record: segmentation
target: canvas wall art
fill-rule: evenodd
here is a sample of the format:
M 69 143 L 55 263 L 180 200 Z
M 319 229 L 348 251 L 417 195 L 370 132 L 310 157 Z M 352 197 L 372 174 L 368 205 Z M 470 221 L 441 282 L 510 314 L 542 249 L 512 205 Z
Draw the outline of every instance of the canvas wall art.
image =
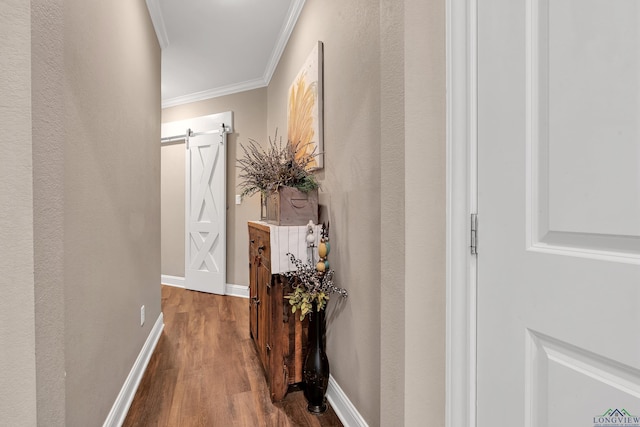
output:
M 318 41 L 309 55 L 290 87 L 288 101 L 288 141 L 293 144 L 298 144 L 299 150 L 298 155 L 302 156 L 314 153 L 313 161 L 309 164 L 309 169 L 319 169 L 324 167 L 323 130 L 323 90 L 322 86 L 323 78 L 322 65 L 323 49 L 323 43 Z

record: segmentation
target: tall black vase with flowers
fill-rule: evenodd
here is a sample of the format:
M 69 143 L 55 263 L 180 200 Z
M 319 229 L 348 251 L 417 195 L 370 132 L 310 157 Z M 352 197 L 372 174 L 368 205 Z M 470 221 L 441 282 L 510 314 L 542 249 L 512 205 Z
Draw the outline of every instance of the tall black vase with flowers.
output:
M 308 341 L 308 349 L 303 366 L 304 393 L 307 400 L 309 413 L 320 414 L 326 411 L 325 395 L 327 390 L 330 370 L 329 363 L 325 350 L 325 333 L 326 329 L 325 316 L 325 310 L 330 294 L 335 293 L 346 298 L 348 294 L 346 290 L 335 285 L 333 281 L 334 271 L 328 268 L 327 256 L 329 251 L 328 237 L 324 231 L 318 248 L 320 259 L 316 265 L 311 259 L 304 263 L 291 254 L 287 254 L 296 267 L 296 271 L 284 274 L 292 280 L 294 291 L 287 297 L 294 313 L 299 312 L 301 321 L 308 314 L 310 318 Z
M 308 342 L 309 347 L 305 359 L 303 367 L 303 376 L 305 385 L 304 394 L 308 402 L 308 408 L 309 412 L 320 414 L 326 411 L 327 407 L 324 401 L 324 397 L 328 387 L 328 382 L 330 371 L 328 358 L 325 351 L 324 340 L 324 335 L 326 326 L 324 310 L 317 310 L 317 302 L 313 301 L 310 316 Z

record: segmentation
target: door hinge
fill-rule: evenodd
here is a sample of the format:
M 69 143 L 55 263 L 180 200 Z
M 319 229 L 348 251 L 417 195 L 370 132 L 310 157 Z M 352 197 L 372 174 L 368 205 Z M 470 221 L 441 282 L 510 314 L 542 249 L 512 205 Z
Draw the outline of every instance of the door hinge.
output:
M 471 254 L 475 255 L 478 253 L 477 250 L 477 242 L 478 238 L 477 233 L 478 225 L 477 214 L 471 214 L 471 229 L 470 248 Z

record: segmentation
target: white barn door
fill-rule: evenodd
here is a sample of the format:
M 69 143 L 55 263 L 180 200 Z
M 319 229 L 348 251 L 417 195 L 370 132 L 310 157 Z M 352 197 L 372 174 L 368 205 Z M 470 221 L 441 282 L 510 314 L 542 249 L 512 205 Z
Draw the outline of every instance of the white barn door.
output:
M 186 218 L 185 267 L 185 285 L 187 289 L 219 294 L 224 294 L 226 283 L 226 167 L 225 132 L 204 133 L 196 132 L 188 139 L 186 158 Z
M 477 423 L 479 427 L 511 426 L 552 427 L 640 426 L 640 0 L 495 0 L 478 2 L 478 154 Z
M 185 141 L 185 288 L 198 291 L 220 294 L 224 294 L 226 286 L 226 133 L 232 131 L 232 117 L 231 112 L 207 116 L 167 124 L 163 129 L 163 135 L 170 134 L 172 130 L 185 134 L 185 129 L 189 134 Z

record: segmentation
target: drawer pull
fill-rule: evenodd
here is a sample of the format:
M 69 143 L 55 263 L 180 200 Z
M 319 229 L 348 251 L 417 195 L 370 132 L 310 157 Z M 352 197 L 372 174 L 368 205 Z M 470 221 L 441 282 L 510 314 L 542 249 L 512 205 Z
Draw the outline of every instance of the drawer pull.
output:
M 260 300 L 257 296 L 255 296 L 251 298 L 251 300 L 255 305 L 259 305 L 261 301 Z
M 264 251 L 265 247 L 266 246 L 262 245 L 258 247 L 258 251 L 261 255 L 263 251 Z
M 266 350 L 270 352 L 271 350 L 271 346 L 268 344 L 266 344 Z

